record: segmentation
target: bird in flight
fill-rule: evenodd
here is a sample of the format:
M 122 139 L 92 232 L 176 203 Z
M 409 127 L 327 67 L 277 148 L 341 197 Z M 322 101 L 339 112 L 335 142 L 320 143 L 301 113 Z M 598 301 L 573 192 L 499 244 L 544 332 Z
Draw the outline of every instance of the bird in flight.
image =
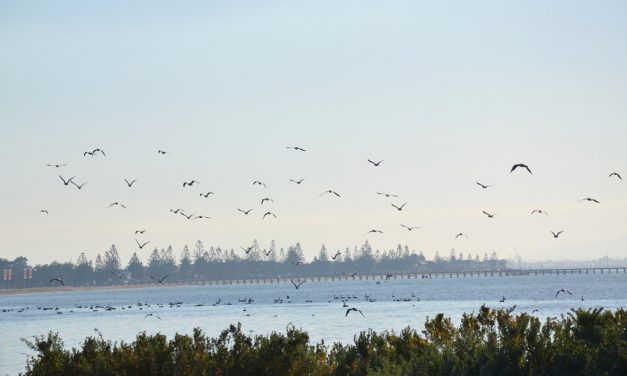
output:
M 306 282 L 307 281 L 299 281 L 299 283 L 296 283 L 292 280 L 290 280 L 293 285 L 294 285 L 295 289 L 299 289 L 300 286 Z
M 263 203 L 267 201 L 271 202 L 275 202 L 270 198 L 266 198 L 268 197 L 264 198 L 261 201 L 261 205 L 265 204 Z
M 370 233 L 379 233 L 383 234 L 383 232 L 379 230 L 371 229 L 373 230 L 368 231 L 366 234 L 366 235 Z
M 266 255 L 264 256 L 269 256 L 273 251 L 271 248 L 268 252 L 262 252 Z
M 199 182 L 195 180 L 191 180 L 190 182 L 183 182 L 183 187 L 190 186 L 191 186 L 195 183 L 199 183 Z
M 388 198 L 390 197 L 394 197 L 396 198 L 399 196 L 397 195 L 391 194 L 379 192 L 376 193 L 379 195 L 380 195 L 384 196 Z
M 150 275 L 148 276 L 152 279 L 161 284 L 162 284 L 165 279 L 170 275 L 168 274 L 163 277 L 159 279 L 156 278 Z
M 384 161 L 382 160 L 377 162 L 370 160 L 372 159 L 367 159 L 367 161 L 374 165 L 376 167 L 377 167 Z
M 561 293 L 568 293 L 571 297 L 572 295 L 572 293 L 570 291 L 563 289 L 561 289 L 556 292 L 555 297 L 556 297 Z
M 405 224 L 400 224 L 401 226 L 405 228 L 409 231 L 411 231 L 415 229 L 419 229 L 420 227 L 421 226 L 416 226 L 412 227 L 404 225 Z
M 246 211 L 238 208 L 237 210 L 245 214 L 246 215 L 247 215 L 254 209 L 250 209 Z
M 536 214 L 534 213 L 545 214 L 547 217 L 548 215 L 548 213 L 547 212 L 540 209 L 536 209 L 531 212 L 531 215 Z
M 112 270 L 110 270 L 111 274 L 112 274 L 118 277 L 118 279 L 121 279 L 125 277 L 125 275 L 121 274 L 118 273 Z
M 93 150 L 92 153 L 100 152 L 103 156 L 106 156 L 105 152 L 101 149 L 99 148 L 97 148 Z
M 400 207 L 395 205 L 395 204 L 392 203 L 391 205 L 399 211 L 401 211 L 403 208 L 407 203 L 402 204 Z
M 200 215 L 197 216 L 192 219 L 211 219 L 211 217 Z
M 81 184 L 80 185 L 76 183 L 73 181 L 70 182 L 75 186 L 76 186 L 76 188 L 80 190 L 85 185 L 90 181 L 87 181 Z
M 145 229 L 143 230 L 137 230 L 135 231 L 135 235 L 139 234 L 143 234 L 146 230 Z
M 111 207 L 115 205 L 117 206 L 121 206 L 122 208 L 126 208 L 126 206 L 123 206 L 125 205 L 118 203 L 120 202 L 114 202 L 110 204 L 109 207 Z
M 289 181 L 293 182 L 300 185 L 305 179 L 306 178 L 300 178 L 302 179 L 298 180 L 289 179 Z
M 455 239 L 459 238 L 461 236 L 468 238 L 468 236 L 462 233 L 458 233 L 455 237 Z
M 270 212 L 267 212 L 264 214 L 262 219 L 264 219 L 267 217 L 265 216 L 272 215 L 276 220 L 277 216 L 274 213 Z
M 92 156 L 92 157 L 98 155 L 95 153 L 100 152 L 103 156 L 107 156 L 106 155 L 102 149 L 97 148 L 90 152 L 91 151 L 88 151 L 84 152 L 83 156 L 89 155 Z
M 618 179 L 622 180 L 622 178 L 620 174 L 616 172 L 612 172 L 609 176 L 611 178 L 612 176 L 616 176 Z
M 184 212 L 180 212 L 182 213 L 180 214 L 189 220 L 192 220 L 192 217 L 197 213 L 195 212 L 193 213 L 188 216 L 188 214 L 187 216 Z
M 489 218 L 493 218 L 496 214 L 497 216 L 497 213 L 491 214 L 485 211 L 481 211 Z
M 338 250 L 334 256 L 332 256 L 332 259 L 335 260 L 341 255 L 341 252 Z
M 166 151 L 162 150 L 158 150 L 157 152 L 162 155 L 170 155 L 170 153 Z
M 46 166 L 58 168 L 63 167 L 67 165 L 66 163 L 61 163 L 63 164 L 47 164 Z
M 475 183 L 481 187 L 481 188 L 486 189 L 489 187 L 493 186 L 491 185 L 486 185 L 479 182 L 477 182 Z
M 151 242 L 149 241 L 142 243 L 140 243 L 136 238 L 136 242 L 139 248 L 141 249 L 149 243 Z
M 561 233 L 563 233 L 563 231 L 560 231 L 556 233 L 552 231 L 550 231 L 552 234 L 554 238 L 558 238 Z
M 323 192 L 318 196 L 321 196 L 328 193 L 331 194 L 333 194 L 337 196 L 337 197 L 341 197 L 338 193 L 332 190 L 328 190 Z
M 586 197 L 588 198 L 584 198 L 578 201 L 580 202 L 585 201 L 597 203 L 597 204 L 600 203 L 599 201 L 593 198 L 592 198 Z
M 240 247 L 246 254 L 248 254 L 255 248 L 254 244 L 253 246 L 247 247 L 248 248 Z
M 155 315 L 152 313 L 145 315 L 144 318 L 151 317 L 155 317 L 159 319 L 160 320 L 162 319 L 157 315 Z
M 266 184 L 260 181 L 254 181 L 253 184 L 253 186 L 258 185 L 260 185 L 264 187 L 265 188 L 267 188 Z
M 43 209 L 38 211 L 42 212 L 41 213 L 49 214 L 48 211 L 48 210 Z
M 359 312 L 363 317 L 365 317 L 362 312 L 362 311 L 354 307 L 347 309 L 345 315 L 346 318 L 348 314 L 353 311 L 355 312 Z
M 298 150 L 296 151 L 301 151 L 305 152 L 307 150 L 297 146 L 288 146 L 285 148 L 289 149 Z
M 527 165 L 522 163 L 517 163 L 519 164 L 516 164 L 511 168 L 510 173 L 514 172 L 517 168 L 523 168 L 527 170 L 531 175 L 532 173 L 530 169 Z
M 178 214 L 180 211 L 182 214 L 183 210 L 184 209 L 177 208 L 176 210 L 170 209 L 171 212 L 175 214 Z
M 297 266 L 303 264 L 303 262 L 299 261 L 293 262 L 295 261 L 291 261 L 291 264 Z
M 64 185 L 67 186 L 69 185 L 71 181 L 75 178 L 75 176 L 70 178 L 67 180 L 66 180 L 60 175 L 58 175 L 61 180 L 62 180 Z
M 132 185 L 138 180 L 136 179 L 135 179 L 129 182 L 130 181 L 125 178 L 124 180 L 129 188 L 133 186 Z
M 49 284 L 50 284 L 55 281 L 59 283 L 63 286 L 64 286 L 64 282 L 63 281 L 61 278 L 53 278 L 49 280 Z
M 200 193 L 200 196 L 204 196 L 202 197 L 206 198 L 210 195 L 214 194 L 214 192 L 207 192 L 206 194 Z

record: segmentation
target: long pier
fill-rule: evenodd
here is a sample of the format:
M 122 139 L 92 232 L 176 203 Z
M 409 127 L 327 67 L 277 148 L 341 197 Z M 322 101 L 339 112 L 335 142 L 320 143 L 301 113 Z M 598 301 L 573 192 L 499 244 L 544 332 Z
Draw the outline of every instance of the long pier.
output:
M 403 279 L 459 278 L 490 277 L 538 276 L 551 275 L 618 274 L 627 274 L 627 267 L 593 267 L 589 268 L 557 268 L 535 269 L 510 269 L 487 271 L 467 271 L 445 272 L 403 273 L 379 274 L 358 274 L 354 275 L 346 274 L 337 275 L 289 277 L 282 276 L 263 278 L 230 279 L 226 280 L 198 280 L 170 282 L 169 285 L 235 285 L 258 284 L 287 283 L 291 281 L 321 282 L 334 281 L 342 281 L 365 280 L 379 281 Z

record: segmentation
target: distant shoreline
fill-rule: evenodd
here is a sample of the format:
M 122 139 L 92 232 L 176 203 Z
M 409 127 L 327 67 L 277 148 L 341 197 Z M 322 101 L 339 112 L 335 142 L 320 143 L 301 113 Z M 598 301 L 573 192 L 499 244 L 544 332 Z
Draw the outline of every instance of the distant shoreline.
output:
M 180 284 L 163 284 L 159 285 L 155 284 L 138 284 L 136 285 L 119 285 L 97 286 L 65 286 L 43 287 L 37 287 L 13 289 L 0 289 L 0 296 L 6 296 L 25 295 L 41 293 L 74 292 L 89 291 L 112 290 L 134 289 L 153 288 L 166 288 L 188 286 Z

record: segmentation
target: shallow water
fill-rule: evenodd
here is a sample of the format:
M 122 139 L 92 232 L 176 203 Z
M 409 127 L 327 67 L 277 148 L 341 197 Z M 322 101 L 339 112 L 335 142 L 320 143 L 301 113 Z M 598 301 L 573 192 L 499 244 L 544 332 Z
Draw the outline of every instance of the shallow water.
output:
M 106 339 L 132 341 L 138 332 L 163 333 L 169 337 L 176 333 L 191 333 L 193 328 L 199 327 L 208 335 L 215 335 L 233 323 L 241 322 L 244 330 L 259 334 L 285 330 L 288 322 L 306 330 L 313 342 L 352 342 L 354 335 L 367 329 L 399 331 L 409 325 L 421 331 L 426 318 L 442 312 L 456 320 L 465 312 L 477 311 L 483 303 L 491 307 L 508 307 L 516 305 L 516 312 L 539 310 L 538 316 L 544 318 L 569 312 L 573 308 L 603 307 L 610 309 L 627 306 L 627 274 L 609 274 L 522 276 L 510 277 L 436 278 L 430 279 L 392 280 L 378 284 L 374 281 L 307 282 L 297 290 L 289 283 L 273 284 L 210 286 L 191 286 L 88 291 L 36 293 L 20 295 L 0 296 L 0 310 L 10 310 L 0 313 L 0 373 L 12 375 L 24 371 L 27 347 L 20 339 L 45 334 L 50 330 L 59 332 L 67 347 L 76 347 L 97 328 Z M 364 317 L 352 311 L 346 318 L 342 297 L 348 306 L 361 309 Z M 573 295 L 561 294 L 556 299 L 555 292 L 562 288 L 572 291 Z M 96 305 L 115 307 L 111 311 L 95 307 Z M 161 318 L 143 317 L 151 312 Z M 239 301 L 250 298 L 255 300 L 249 304 Z M 180 306 L 169 306 L 171 302 L 183 302 Z M 40 307 L 59 308 L 44 311 Z M 498 302 L 504 295 L 506 302 Z M 279 297 L 283 303 L 274 303 Z M 213 305 L 220 298 L 221 304 Z

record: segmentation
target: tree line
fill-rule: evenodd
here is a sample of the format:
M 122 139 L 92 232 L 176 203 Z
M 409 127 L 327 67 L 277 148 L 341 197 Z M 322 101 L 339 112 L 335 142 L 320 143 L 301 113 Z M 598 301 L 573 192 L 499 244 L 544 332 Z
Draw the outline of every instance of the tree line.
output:
M 158 278 L 168 275 L 166 282 L 204 280 L 240 279 L 283 277 L 305 277 L 331 275 L 415 273 L 457 271 L 484 271 L 506 269 L 506 260 L 499 260 L 495 252 L 483 256 L 451 252 L 448 257 L 441 257 L 437 251 L 433 260 L 427 260 L 422 253 L 400 245 L 396 248 L 382 251 L 373 249 L 367 241 L 361 246 L 330 253 L 323 244 L 320 251 L 311 261 L 307 262 L 300 244 L 278 249 L 273 240 L 268 248 L 261 248 L 255 240 L 248 250 L 223 249 L 219 247 L 207 248 L 198 240 L 191 251 L 186 244 L 177 256 L 171 246 L 161 249 L 154 248 L 144 263 L 135 251 L 124 265 L 114 244 L 103 254 L 98 254 L 94 260 L 88 259 L 84 252 L 80 254 L 75 262 L 56 262 L 32 266 L 32 278 L 23 279 L 22 271 L 30 267 L 26 257 L 19 257 L 12 261 L 0 258 L 0 269 L 13 269 L 13 278 L 9 281 L 4 281 L 3 288 L 14 288 L 48 286 L 51 278 L 61 278 L 66 285 L 79 286 L 122 284 L 137 284 L 153 282 L 150 276 Z

